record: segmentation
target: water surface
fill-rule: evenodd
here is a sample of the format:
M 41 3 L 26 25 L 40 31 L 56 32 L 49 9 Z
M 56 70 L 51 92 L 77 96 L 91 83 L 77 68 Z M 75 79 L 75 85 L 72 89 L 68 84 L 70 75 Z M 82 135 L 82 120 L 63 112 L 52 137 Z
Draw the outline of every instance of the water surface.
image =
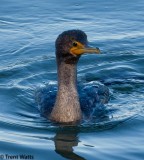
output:
M 59 2 L 55 0 L 34 0 L 36 1 L 1 0 L 0 11 L 0 34 L 1 38 L 0 45 L 0 105 L 1 109 L 0 114 L 0 154 L 19 155 L 21 154 L 32 155 L 35 160 L 45 159 L 64 160 L 62 159 L 84 160 L 102 160 L 106 159 L 109 160 L 115 159 L 120 160 L 140 160 L 144 159 L 144 140 L 143 136 L 144 130 L 144 47 L 144 4 L 143 0 L 120 0 L 122 1 L 114 0 L 109 1 L 99 0 L 94 0 L 84 1 L 76 0 L 70 1 L 62 0 Z M 98 81 L 104 84 L 110 89 L 111 95 L 111 99 L 106 107 L 113 110 L 107 120 L 95 123 L 83 123 L 77 126 L 61 126 L 53 124 L 43 117 L 42 117 L 36 104 L 34 95 L 35 89 L 49 83 L 55 83 L 57 80 L 57 74 L 55 60 L 55 54 L 54 43 L 57 36 L 63 31 L 70 29 L 80 29 L 86 32 L 91 45 L 101 48 L 103 54 L 99 55 L 84 55 L 81 59 L 78 65 L 78 81 L 83 82 L 90 83 Z

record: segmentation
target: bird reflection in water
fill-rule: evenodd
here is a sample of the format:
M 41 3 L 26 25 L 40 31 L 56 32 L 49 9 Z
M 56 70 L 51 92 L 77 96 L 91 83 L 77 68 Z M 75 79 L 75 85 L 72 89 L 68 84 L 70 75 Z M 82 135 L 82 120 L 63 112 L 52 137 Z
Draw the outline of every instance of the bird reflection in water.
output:
M 74 150 L 73 147 L 78 146 L 79 141 L 78 136 L 78 130 L 71 131 L 67 130 L 62 130 L 64 129 L 60 130 L 57 132 L 55 137 L 54 138 L 55 148 L 55 152 L 65 158 L 72 160 L 84 160 L 86 159 L 80 156 L 75 153 L 74 154 Z

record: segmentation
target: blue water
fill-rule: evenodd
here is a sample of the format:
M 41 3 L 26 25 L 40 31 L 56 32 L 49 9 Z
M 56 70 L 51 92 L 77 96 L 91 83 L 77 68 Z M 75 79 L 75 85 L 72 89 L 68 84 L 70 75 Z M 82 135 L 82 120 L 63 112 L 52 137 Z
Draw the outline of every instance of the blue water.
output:
M 76 160 L 144 160 L 144 154 L 144 81 L 144 0 L 113 0 L 109 1 L 103 0 L 95 0 L 83 1 L 77 0 L 69 1 L 63 0 L 59 1 L 53 0 L 38 0 L 32 1 L 26 0 L 22 1 L 18 0 L 1 0 L 0 9 L 0 71 L 0 158 L 6 158 L 4 154 L 15 155 L 21 154 L 30 155 L 36 160 L 46 159 L 59 160 L 69 159 Z M 53 124 L 42 116 L 35 102 L 35 90 L 39 87 L 44 87 L 47 83 L 55 84 L 57 80 L 54 43 L 57 36 L 62 32 L 71 29 L 81 29 L 87 33 L 90 44 L 100 48 L 103 54 L 99 55 L 84 55 L 80 60 L 78 66 L 78 80 L 83 83 L 101 82 L 109 88 L 112 97 L 106 107 L 113 110 L 107 120 L 94 123 L 83 123 L 77 126 L 61 126 Z

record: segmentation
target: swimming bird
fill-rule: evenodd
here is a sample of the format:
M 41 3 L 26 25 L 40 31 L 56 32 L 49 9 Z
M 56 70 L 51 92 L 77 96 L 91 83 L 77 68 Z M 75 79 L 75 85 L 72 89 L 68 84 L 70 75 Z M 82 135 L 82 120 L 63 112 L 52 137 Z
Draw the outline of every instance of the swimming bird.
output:
M 98 85 L 92 84 L 90 87 L 85 84 L 78 86 L 77 83 L 77 64 L 82 54 L 89 53 L 95 53 L 99 54 L 100 52 L 99 48 L 94 48 L 88 47 L 88 43 L 87 36 L 83 31 L 79 30 L 68 30 L 60 34 L 56 40 L 55 44 L 56 50 L 56 57 L 58 77 L 58 87 L 54 85 L 48 86 L 46 88 L 40 89 L 36 92 L 37 101 L 39 105 L 47 117 L 51 120 L 55 122 L 64 123 L 74 123 L 81 120 L 84 114 L 88 116 L 92 114 L 96 108 L 97 104 L 101 104 L 98 106 L 103 106 L 103 104 L 107 103 L 109 99 L 109 91 L 107 87 L 103 85 Z

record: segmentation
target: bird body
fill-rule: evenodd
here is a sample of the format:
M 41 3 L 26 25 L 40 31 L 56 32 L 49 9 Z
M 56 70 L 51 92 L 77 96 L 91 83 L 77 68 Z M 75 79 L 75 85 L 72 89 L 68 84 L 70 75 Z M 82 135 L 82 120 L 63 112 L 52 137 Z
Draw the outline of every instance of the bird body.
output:
M 105 86 L 104 85 L 97 82 L 91 81 L 93 82 L 78 83 L 77 86 L 78 97 L 82 113 L 82 117 L 89 119 L 92 117 L 102 115 L 102 117 L 104 112 L 105 114 L 105 108 L 104 104 L 108 103 L 109 99 L 109 89 Z M 57 84 L 48 84 L 44 86 L 37 89 L 36 94 L 36 100 L 39 105 L 39 108 L 41 112 L 44 117 L 49 118 L 56 101 L 56 98 L 58 89 Z
M 39 105 L 49 118 L 53 121 L 61 123 L 74 123 L 82 119 L 83 112 L 85 112 L 92 111 L 92 108 L 95 108 L 95 104 L 104 104 L 107 100 L 109 96 L 107 88 L 103 92 L 104 100 L 102 101 L 100 100 L 102 96 L 101 97 L 99 93 L 102 89 L 99 88 L 106 88 L 108 87 L 95 87 L 93 86 L 91 91 L 92 93 L 88 96 L 89 100 L 86 101 L 87 97 L 83 98 L 83 95 L 87 95 L 82 93 L 82 92 L 86 91 L 86 87 L 78 87 L 77 82 L 77 64 L 79 59 L 82 54 L 87 53 L 100 53 L 100 50 L 97 48 L 91 48 L 87 47 L 88 42 L 86 34 L 82 31 L 78 30 L 68 30 L 70 31 L 66 31 L 59 35 L 56 41 L 56 55 L 57 65 L 58 79 L 58 83 L 57 87 L 55 86 L 48 87 L 45 89 L 40 89 L 37 93 L 37 101 Z M 54 97 L 54 101 L 52 101 L 51 97 L 51 93 L 52 93 Z M 88 105 L 89 104 L 89 106 L 83 105 L 83 102 Z

